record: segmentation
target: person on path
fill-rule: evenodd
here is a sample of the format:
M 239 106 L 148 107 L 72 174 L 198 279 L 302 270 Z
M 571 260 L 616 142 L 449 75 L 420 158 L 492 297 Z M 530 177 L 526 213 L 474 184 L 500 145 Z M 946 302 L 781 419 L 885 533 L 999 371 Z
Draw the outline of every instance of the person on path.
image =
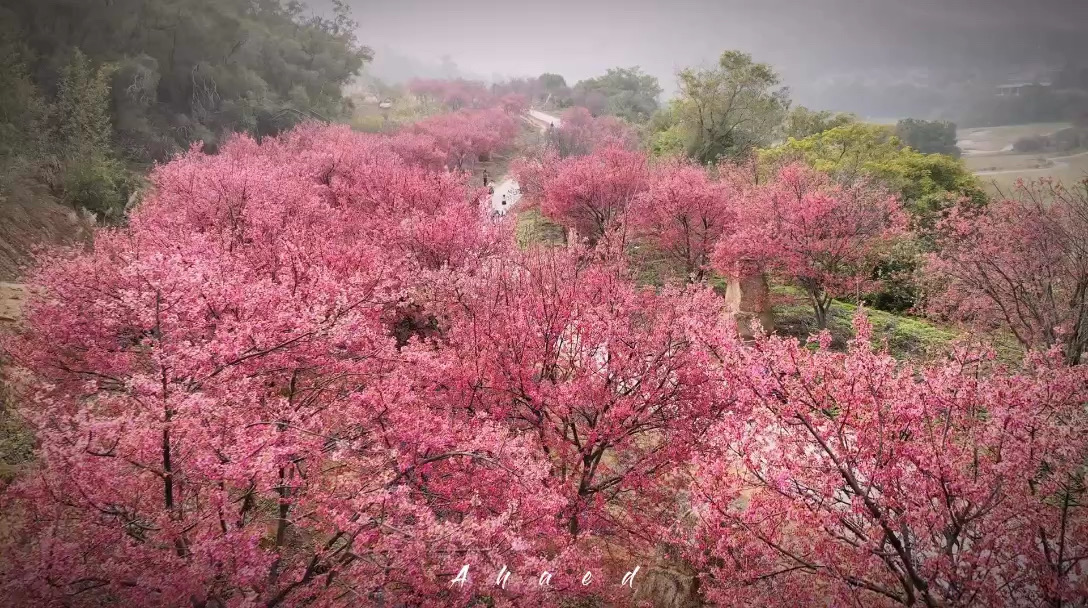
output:
M 483 184 L 484 186 L 488 186 L 489 182 L 489 176 L 487 170 L 485 169 L 482 176 L 483 180 Z

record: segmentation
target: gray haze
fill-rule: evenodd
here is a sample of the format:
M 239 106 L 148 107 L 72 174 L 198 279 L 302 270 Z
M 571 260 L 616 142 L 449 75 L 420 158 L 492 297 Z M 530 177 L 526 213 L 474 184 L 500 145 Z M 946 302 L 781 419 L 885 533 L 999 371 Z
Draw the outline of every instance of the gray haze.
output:
M 674 90 L 674 72 L 688 65 L 710 64 L 723 49 L 738 48 L 776 66 L 800 102 L 825 100 L 818 93 L 836 78 L 938 79 L 941 74 L 983 73 L 1010 78 L 1088 57 L 1088 0 L 668 0 L 548 0 L 539 4 L 507 0 L 347 0 L 360 24 L 359 38 L 378 52 L 372 72 L 380 77 L 460 75 L 491 80 L 511 76 L 534 76 L 544 72 L 561 73 L 570 83 L 602 73 L 609 67 L 638 65 L 660 79 L 667 96 Z

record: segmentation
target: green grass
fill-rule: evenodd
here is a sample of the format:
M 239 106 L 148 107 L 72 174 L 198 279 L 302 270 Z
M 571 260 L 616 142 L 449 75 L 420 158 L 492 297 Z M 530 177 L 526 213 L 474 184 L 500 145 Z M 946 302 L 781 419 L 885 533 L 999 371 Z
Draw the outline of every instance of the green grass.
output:
M 1021 359 L 1023 351 L 1011 337 L 1002 335 L 975 336 L 966 334 L 955 328 L 942 326 L 917 317 L 895 314 L 867 307 L 865 311 L 873 328 L 873 343 L 880 344 L 886 340 L 890 354 L 899 359 L 926 360 L 947 352 L 958 339 L 980 337 L 994 348 L 999 359 L 1010 364 Z M 799 289 L 788 286 L 776 285 L 771 288 L 776 333 L 792 336 L 803 339 L 818 332 L 813 311 L 806 297 Z M 845 348 L 846 344 L 854 335 L 852 321 L 858 307 L 850 303 L 835 301 L 832 305 L 828 327 L 833 339 L 832 348 Z
M 897 315 L 867 307 L 866 313 L 873 327 L 873 339 L 876 344 L 887 340 L 889 352 L 897 358 L 926 358 L 946 349 L 958 337 L 958 333 L 917 318 Z M 774 305 L 775 326 L 778 333 L 803 339 L 818 332 L 813 310 L 803 293 L 796 288 L 785 286 L 773 286 L 771 292 Z M 843 348 L 854 335 L 852 323 L 858 307 L 853 304 L 836 301 L 832 304 L 828 328 L 833 338 L 833 346 Z
M 519 247 L 526 248 L 536 244 L 551 245 L 560 245 L 566 242 L 565 230 L 559 225 L 546 218 L 540 213 L 539 209 L 532 208 L 516 212 L 516 241 Z

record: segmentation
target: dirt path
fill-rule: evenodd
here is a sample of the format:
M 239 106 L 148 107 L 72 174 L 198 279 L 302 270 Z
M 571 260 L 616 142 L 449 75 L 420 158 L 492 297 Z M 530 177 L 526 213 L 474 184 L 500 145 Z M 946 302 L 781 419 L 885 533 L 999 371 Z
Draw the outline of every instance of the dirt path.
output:
M 507 174 L 494 184 L 494 193 L 491 200 L 491 206 L 495 213 L 503 215 L 521 199 L 521 193 L 517 182 Z M 531 108 L 526 115 L 528 123 L 536 127 L 544 134 L 551 124 L 557 126 L 561 123 L 559 118 Z

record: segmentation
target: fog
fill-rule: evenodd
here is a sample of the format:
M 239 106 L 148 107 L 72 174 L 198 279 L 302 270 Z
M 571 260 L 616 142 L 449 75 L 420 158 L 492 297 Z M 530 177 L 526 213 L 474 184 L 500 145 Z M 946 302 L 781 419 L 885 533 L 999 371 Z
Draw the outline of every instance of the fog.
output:
M 909 82 L 939 89 L 944 82 L 976 78 L 994 81 L 1034 77 L 1085 56 L 1088 3 L 1083 0 L 680 0 L 665 2 L 642 0 L 552 0 L 541 3 L 482 0 L 401 0 L 394 2 L 347 0 L 360 24 L 359 38 L 377 51 L 371 72 L 380 78 L 396 81 L 418 76 L 457 76 L 489 80 L 551 72 L 562 74 L 569 84 L 602 73 L 609 67 L 637 65 L 659 78 L 667 96 L 675 89 L 674 73 L 681 67 L 711 63 L 723 49 L 737 48 L 776 66 L 798 102 L 858 110 L 867 104 L 853 93 L 834 93 L 842 82 Z M 870 113 L 881 111 L 877 100 Z

